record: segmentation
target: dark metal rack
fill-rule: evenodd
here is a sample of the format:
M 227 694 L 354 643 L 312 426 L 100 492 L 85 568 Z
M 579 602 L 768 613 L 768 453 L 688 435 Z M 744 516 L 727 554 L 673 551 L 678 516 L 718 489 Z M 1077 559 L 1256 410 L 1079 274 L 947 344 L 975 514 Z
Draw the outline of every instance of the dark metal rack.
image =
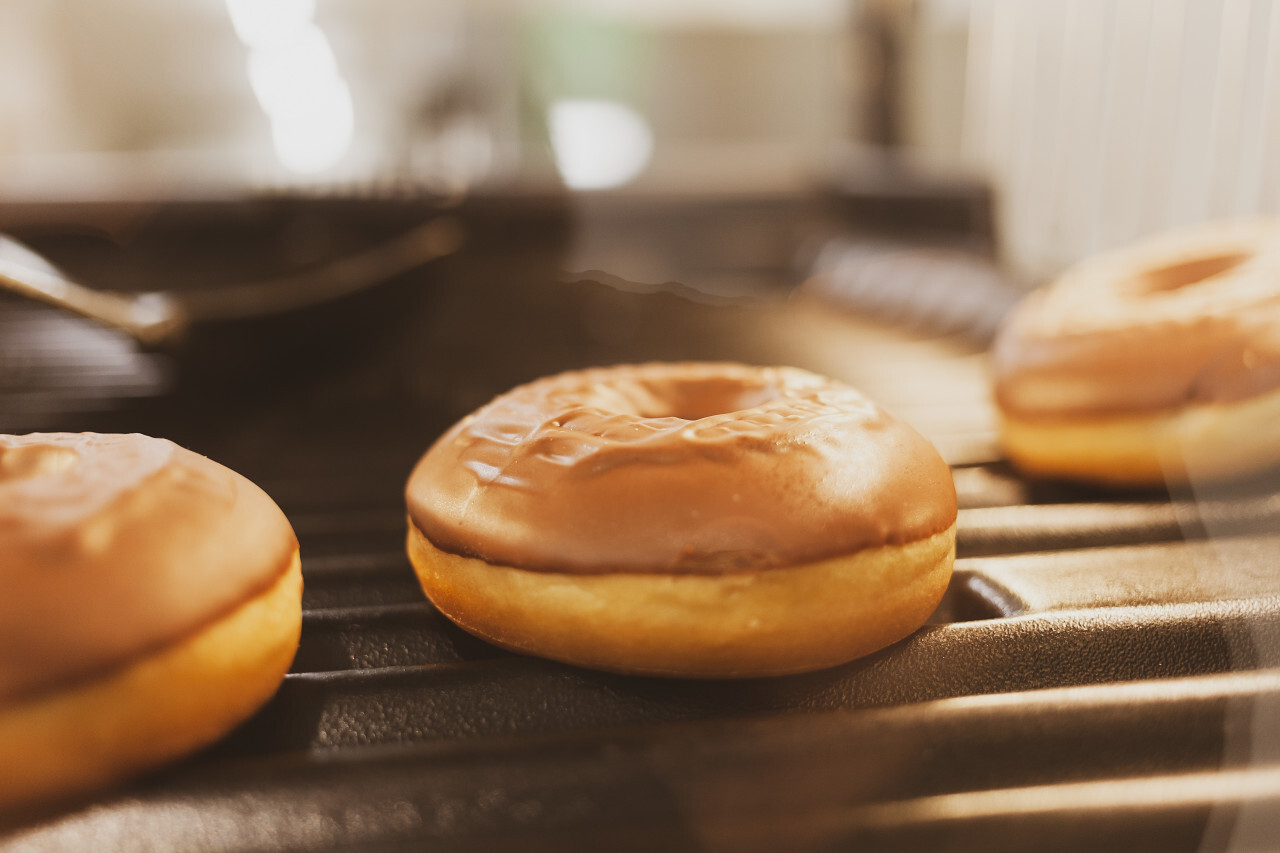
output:
M 779 301 L 705 305 L 667 292 L 627 292 L 554 274 L 560 235 L 489 217 L 461 256 L 387 284 L 389 305 L 413 307 L 385 336 L 336 360 L 267 362 L 253 382 L 188 370 L 182 355 L 140 353 L 127 342 L 32 306 L 0 302 L 0 330 L 56 325 L 70 337 L 44 334 L 6 350 L 0 377 L 0 424 L 7 429 L 133 429 L 166 435 L 244 472 L 277 498 L 299 532 L 306 583 L 303 639 L 292 673 L 270 704 L 227 739 L 177 766 L 0 834 L 0 850 L 834 850 L 838 849 L 1079 850 L 1268 849 L 1280 796 L 1275 734 L 1280 728 L 1280 501 L 1269 477 L 1205 494 L 1111 493 L 1021 480 L 993 453 L 968 452 L 956 468 L 961 509 L 958 569 L 946 599 L 926 628 L 889 649 L 842 667 L 796 677 L 725 682 L 642 679 L 602 674 L 502 652 L 456 629 L 424 601 L 404 555 L 401 486 L 414 459 L 454 418 L 522 379 L 585 364 L 674 357 L 772 361 L 780 350 L 753 333 L 790 307 Z M 114 392 L 98 394 L 104 364 L 115 364 Z

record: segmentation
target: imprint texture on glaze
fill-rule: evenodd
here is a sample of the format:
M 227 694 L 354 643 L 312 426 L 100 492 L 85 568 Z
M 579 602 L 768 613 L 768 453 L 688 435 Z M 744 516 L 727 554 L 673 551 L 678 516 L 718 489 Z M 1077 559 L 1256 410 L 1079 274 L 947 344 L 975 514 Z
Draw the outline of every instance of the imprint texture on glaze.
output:
M 454 426 L 423 457 L 406 487 L 410 517 L 438 547 L 508 566 L 548 571 L 713 573 L 784 566 L 922 538 L 946 529 L 955 519 L 955 498 L 949 470 L 930 443 L 848 386 L 794 368 L 754 368 L 732 364 L 655 364 L 586 370 L 554 376 L 513 389 Z

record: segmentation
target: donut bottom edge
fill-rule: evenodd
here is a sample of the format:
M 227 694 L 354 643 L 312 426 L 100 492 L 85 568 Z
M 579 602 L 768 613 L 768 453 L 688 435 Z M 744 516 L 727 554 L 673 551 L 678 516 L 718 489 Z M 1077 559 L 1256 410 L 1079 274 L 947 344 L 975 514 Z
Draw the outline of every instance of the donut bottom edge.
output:
M 0 819 L 13 820 L 24 807 L 41 807 L 103 788 L 211 744 L 251 715 L 274 694 L 293 661 L 300 639 L 302 575 L 296 549 L 286 570 L 267 588 L 213 623 L 102 677 L 0 708 Z
M 407 552 L 427 596 L 444 615 L 468 632 L 507 650 L 540 656 L 583 667 L 625 674 L 690 678 L 745 678 L 792 674 L 832 667 L 876 651 L 911 634 L 932 615 L 949 583 L 955 556 L 955 524 L 935 535 L 898 546 L 888 545 L 799 566 L 712 575 L 633 574 L 566 574 L 523 570 L 441 551 L 410 521 Z
M 1280 433 L 1274 426 L 1280 419 L 1280 389 L 1232 402 L 1201 404 L 1149 413 L 1087 417 L 1035 418 L 1020 417 L 1005 411 L 1000 412 L 1001 441 L 1006 457 L 1024 473 L 1034 476 L 1066 479 L 1118 487 L 1146 486 L 1232 479 L 1270 468 L 1280 462 Z

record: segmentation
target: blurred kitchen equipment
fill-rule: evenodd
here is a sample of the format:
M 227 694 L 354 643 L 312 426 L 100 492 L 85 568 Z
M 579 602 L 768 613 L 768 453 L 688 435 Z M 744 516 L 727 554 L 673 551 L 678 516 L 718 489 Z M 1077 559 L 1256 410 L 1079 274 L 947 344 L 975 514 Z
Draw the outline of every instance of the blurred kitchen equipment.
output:
M 301 271 L 274 278 L 187 291 L 157 291 L 134 293 L 93 289 L 70 279 L 48 261 L 13 238 L 0 233 L 0 287 L 76 313 L 122 330 L 146 346 L 174 346 L 187 335 L 192 325 L 265 316 L 306 308 L 347 296 L 411 270 L 454 251 L 461 242 L 460 225 L 450 217 L 438 217 L 363 251 L 333 261 L 318 269 Z
M 802 291 L 834 305 L 889 324 L 903 327 L 921 334 L 961 335 L 985 346 L 1006 314 L 1022 293 L 989 259 L 962 249 L 881 239 L 834 237 L 818 250 Z
M 476 215 L 433 198 L 376 199 L 281 196 L 202 201 L 11 204 L 0 208 L 0 243 L 0 302 L 30 302 L 30 313 L 89 340 L 116 339 L 111 348 L 136 354 L 186 378 L 263 389 L 301 376 L 326 377 L 373 356 L 378 350 L 399 346 L 404 317 L 432 300 L 440 262 L 454 257 L 477 234 Z M 11 347 L 0 358 L 0 385 L 13 392 L 29 387 L 26 357 Z M 44 340 L 32 339 L 25 347 L 42 350 Z

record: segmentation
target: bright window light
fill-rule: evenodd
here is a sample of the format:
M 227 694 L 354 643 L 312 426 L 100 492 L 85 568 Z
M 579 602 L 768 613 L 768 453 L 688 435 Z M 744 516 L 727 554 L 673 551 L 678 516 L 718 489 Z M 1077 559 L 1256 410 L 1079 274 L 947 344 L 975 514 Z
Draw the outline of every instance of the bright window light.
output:
M 334 90 L 342 84 L 328 40 L 315 24 L 307 23 L 290 39 L 265 50 L 254 49 L 250 52 L 248 65 L 249 77 L 255 95 L 266 113 L 273 118 L 294 111 L 313 111 L 315 103 L 329 100 Z
M 354 134 L 354 111 L 350 90 L 340 72 L 329 41 L 313 20 L 314 0 L 225 0 L 237 34 L 249 48 L 248 71 L 253 92 L 270 121 L 273 143 L 278 159 L 288 169 L 305 174 L 323 171 L 337 164 L 350 148 Z
M 300 173 L 313 173 L 322 171 L 337 163 L 350 147 L 354 129 L 352 102 L 345 84 L 337 80 L 337 86 L 328 92 L 326 99 L 308 99 L 308 109 L 294 110 L 272 116 L 272 137 L 277 156 L 287 168 Z
M 550 138 L 557 167 L 566 186 L 578 190 L 597 190 L 622 186 L 636 178 L 648 165 L 653 149 L 653 135 L 648 123 L 640 113 L 625 104 L 607 100 L 567 99 L 554 102 L 549 109 Z
M 290 38 L 299 27 L 310 22 L 314 14 L 315 0 L 226 0 L 232 23 L 240 40 L 245 44 L 257 48 L 263 48 Z

